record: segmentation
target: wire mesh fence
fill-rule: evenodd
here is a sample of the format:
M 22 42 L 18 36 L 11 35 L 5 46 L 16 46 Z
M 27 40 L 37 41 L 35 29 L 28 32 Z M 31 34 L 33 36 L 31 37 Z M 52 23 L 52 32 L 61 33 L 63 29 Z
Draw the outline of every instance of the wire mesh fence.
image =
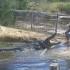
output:
M 58 25 L 57 32 L 60 33 L 64 32 L 68 27 L 67 24 L 69 24 L 70 20 L 69 21 L 70 17 L 69 15 L 67 18 L 64 16 L 68 16 L 65 14 L 58 13 L 54 13 L 50 14 L 45 12 L 34 11 L 30 10 L 13 10 L 13 13 L 16 19 L 17 20 L 15 24 L 15 28 L 19 28 L 23 29 L 30 30 L 43 33 L 47 34 L 51 34 L 54 33 L 57 20 L 57 14 L 58 14 L 58 20 L 59 18 L 58 23 Z M 65 17 L 65 18 L 59 17 L 61 16 Z
M 51 22 L 51 20 L 49 18 L 46 17 L 49 17 L 48 14 L 45 13 L 45 12 L 38 12 L 38 11 L 25 10 L 25 11 L 24 10 L 21 10 L 19 11 L 19 10 L 14 10 L 13 12 L 14 12 L 14 15 L 17 21 L 16 21 L 15 27 L 17 27 L 17 28 L 21 28 L 21 29 L 28 29 L 28 30 L 38 31 L 38 32 L 47 32 L 48 29 L 52 30 L 51 29 L 54 29 L 53 26 L 55 26 L 56 21 L 53 21 L 53 23 L 52 24 L 51 23 L 49 24 L 49 22 Z M 17 14 L 16 14 L 17 11 Z M 55 19 L 56 20 L 56 18 Z M 51 27 L 52 26 L 52 27 Z M 53 31 L 54 31 L 54 30 Z

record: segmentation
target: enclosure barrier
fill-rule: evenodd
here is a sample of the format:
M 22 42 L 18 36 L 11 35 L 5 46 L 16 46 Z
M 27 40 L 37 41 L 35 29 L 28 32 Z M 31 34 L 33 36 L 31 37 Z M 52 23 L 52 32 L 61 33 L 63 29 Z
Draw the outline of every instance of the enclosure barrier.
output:
M 60 70 L 60 66 L 59 63 L 54 63 L 50 64 L 50 70 Z
M 70 15 L 62 13 L 52 13 L 42 12 L 37 11 L 33 10 L 17 10 L 13 9 L 12 11 L 14 16 L 14 20 L 15 18 L 17 20 L 15 24 L 16 29 L 17 28 L 30 30 L 43 33 L 45 34 L 49 34 L 50 36 L 50 33 L 54 33 L 55 29 L 55 25 L 57 18 L 57 14 L 58 14 L 59 18 L 58 19 L 59 19 L 58 23 L 59 21 L 58 27 L 58 31 L 56 32 L 61 33 L 61 30 L 64 30 L 62 31 L 67 30 L 66 23 L 67 25 L 70 21 Z

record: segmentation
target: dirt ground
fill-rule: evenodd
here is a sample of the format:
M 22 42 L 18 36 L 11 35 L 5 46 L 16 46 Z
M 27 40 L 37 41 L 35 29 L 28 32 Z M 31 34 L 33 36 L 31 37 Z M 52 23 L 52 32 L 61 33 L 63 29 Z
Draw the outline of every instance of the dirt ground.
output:
M 33 25 L 33 29 L 35 29 L 32 31 L 37 31 L 43 33 L 45 36 L 42 37 L 41 35 L 40 39 L 44 39 L 50 36 L 49 32 L 50 33 L 52 33 L 51 36 L 54 32 L 55 28 L 55 23 L 54 25 L 47 23 L 48 24 L 40 23 L 41 24 Z M 67 25 L 65 24 L 60 24 L 62 25 L 58 25 L 57 31 L 57 35 L 55 37 L 52 41 L 56 41 L 55 42 L 57 41 L 55 40 L 60 41 L 63 43 L 67 42 L 66 41 L 65 35 L 63 34 L 66 30 L 67 29 Z M 16 27 L 23 29 L 23 28 L 30 29 L 31 29 L 31 24 L 28 20 L 28 22 L 21 21 L 17 21 L 16 23 Z M 63 27 L 63 25 L 64 25 L 64 26 Z M 47 34 L 47 32 L 48 32 L 48 33 Z

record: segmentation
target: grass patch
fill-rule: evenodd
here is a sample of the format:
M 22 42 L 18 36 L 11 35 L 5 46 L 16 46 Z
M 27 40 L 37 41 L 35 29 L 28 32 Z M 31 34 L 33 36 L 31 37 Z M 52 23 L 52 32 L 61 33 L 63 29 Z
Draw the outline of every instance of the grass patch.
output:
M 19 44 L 21 43 L 17 43 L 9 42 L 0 42 L 0 48 L 7 47 L 9 47 L 14 46 Z
M 46 2 L 44 3 L 42 2 L 35 5 L 36 6 L 32 6 L 33 5 L 33 2 L 30 2 L 30 4 L 32 7 L 30 7 L 30 9 L 34 9 L 34 8 L 39 11 L 43 11 L 51 13 L 52 11 L 52 13 L 57 12 L 69 13 L 70 12 L 69 8 L 70 9 L 69 5 L 70 7 L 70 2 L 53 2 L 49 3 L 51 2 Z M 63 9 L 62 10 L 62 8 L 63 8 Z

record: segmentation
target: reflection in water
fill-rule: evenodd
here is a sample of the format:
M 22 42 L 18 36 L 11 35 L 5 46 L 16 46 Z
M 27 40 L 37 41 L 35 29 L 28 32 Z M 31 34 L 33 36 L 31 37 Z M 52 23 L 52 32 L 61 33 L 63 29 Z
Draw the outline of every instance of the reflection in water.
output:
M 43 50 L 36 51 L 32 49 L 25 49 L 24 51 L 18 52 L 20 51 L 14 52 L 1 52 L 0 55 L 0 70 L 49 70 L 49 65 L 54 62 L 55 62 L 55 58 L 52 59 L 49 55 L 51 55 L 53 51 L 54 54 L 56 49 L 58 54 L 60 51 L 63 51 L 59 49 L 61 49 L 62 48 L 57 49 L 59 48 L 55 48 L 50 50 L 49 49 L 48 54 L 46 53 L 45 52 L 44 56 L 40 56 L 40 54 L 41 54 Z M 56 59 L 56 63 L 57 61 L 60 65 L 60 70 L 68 70 L 69 69 L 68 64 L 68 62 L 66 60 Z M 64 50 L 66 49 L 62 49 Z

